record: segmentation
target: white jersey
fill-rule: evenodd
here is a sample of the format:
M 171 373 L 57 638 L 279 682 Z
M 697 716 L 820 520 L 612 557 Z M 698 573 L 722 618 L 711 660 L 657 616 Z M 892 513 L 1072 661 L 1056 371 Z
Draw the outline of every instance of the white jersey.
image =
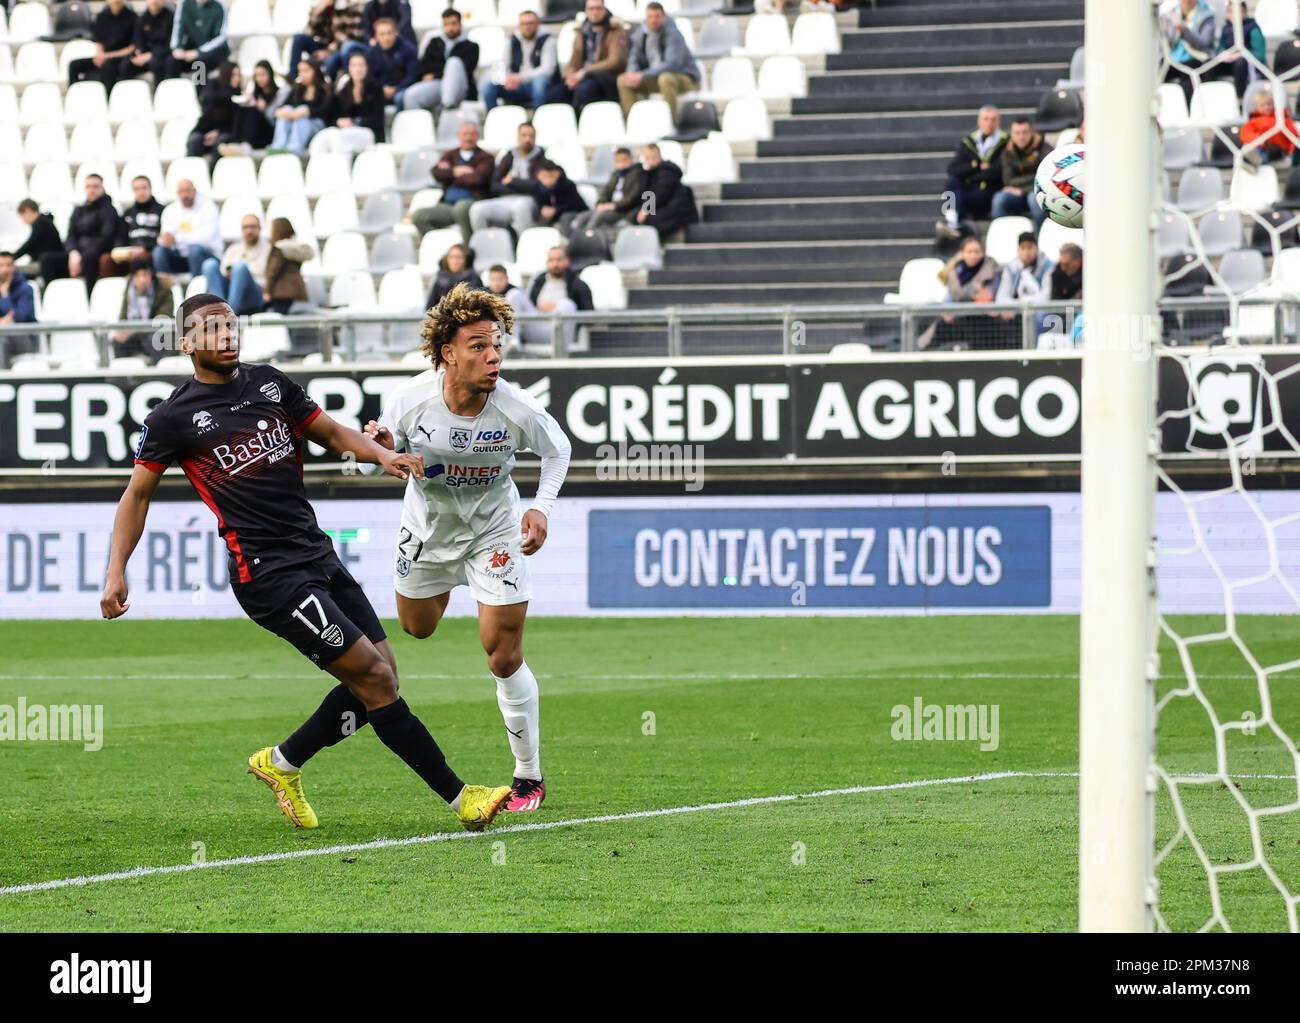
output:
M 485 540 L 520 532 L 519 494 L 511 476 L 518 451 L 530 450 L 543 458 L 542 475 L 533 507 L 548 516 L 567 468 L 571 445 L 557 421 L 528 393 L 500 378 L 477 417 L 458 416 L 448 409 L 443 392 L 445 369 L 440 368 L 422 373 L 392 390 L 379 421 L 392 434 L 395 450 L 421 455 L 424 459 L 426 479 L 409 478 L 403 504 L 401 526 L 436 558 L 458 558 Z

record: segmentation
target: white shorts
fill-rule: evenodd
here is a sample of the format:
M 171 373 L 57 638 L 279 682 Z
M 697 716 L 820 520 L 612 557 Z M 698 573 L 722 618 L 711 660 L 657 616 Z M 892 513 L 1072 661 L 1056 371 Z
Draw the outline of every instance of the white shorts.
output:
M 517 533 L 499 536 L 476 546 L 459 558 L 448 558 L 445 552 L 438 552 L 414 539 L 407 530 L 401 529 L 395 557 L 394 586 L 398 594 L 415 600 L 446 594 L 455 586 L 468 584 L 475 599 L 482 604 L 498 606 L 529 601 L 531 596 L 531 580 L 525 557 L 520 552 L 522 536 Z

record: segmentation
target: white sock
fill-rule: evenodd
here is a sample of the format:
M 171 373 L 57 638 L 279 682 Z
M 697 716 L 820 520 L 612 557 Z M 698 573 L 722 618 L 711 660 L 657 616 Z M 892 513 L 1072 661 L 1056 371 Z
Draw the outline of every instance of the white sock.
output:
M 290 763 L 282 754 L 279 747 L 277 745 L 272 752 L 272 758 L 273 766 L 280 770 L 290 772 L 298 772 L 300 768 Z
M 504 679 L 495 676 L 498 702 L 509 737 L 510 746 L 516 760 L 515 777 L 541 781 L 539 748 L 540 744 L 538 687 L 534 675 L 524 661 L 513 675 Z
M 464 790 L 464 785 L 455 798 L 449 805 L 453 812 L 458 812 L 461 805 L 461 800 Z

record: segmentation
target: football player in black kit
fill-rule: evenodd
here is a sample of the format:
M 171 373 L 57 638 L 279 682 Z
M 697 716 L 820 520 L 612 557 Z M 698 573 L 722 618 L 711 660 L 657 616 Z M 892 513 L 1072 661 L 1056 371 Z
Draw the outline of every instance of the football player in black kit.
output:
M 303 793 L 300 770 L 311 757 L 369 722 L 378 737 L 448 803 L 468 830 L 482 830 L 508 800 L 510 788 L 465 785 L 450 767 L 430 733 L 399 696 L 395 660 L 376 613 L 318 525 L 303 484 L 302 469 L 306 440 L 359 462 L 379 464 L 392 477 L 424 476 L 421 457 L 391 452 L 359 432 L 336 424 L 296 383 L 272 365 L 240 364 L 236 318 L 230 306 L 214 294 L 199 294 L 184 301 L 176 317 L 181 351 L 191 356 L 195 373 L 149 413 L 142 429 L 132 475 L 117 509 L 101 610 L 105 619 L 117 618 L 129 610 L 126 565 L 143 532 L 151 498 L 169 464 L 178 463 L 198 495 L 214 514 L 227 549 L 231 586 L 238 603 L 254 622 L 282 637 L 339 681 L 310 718 L 280 745 L 263 749 L 249 757 L 248 770 L 274 791 L 280 809 L 296 827 L 315 828 L 319 821 Z

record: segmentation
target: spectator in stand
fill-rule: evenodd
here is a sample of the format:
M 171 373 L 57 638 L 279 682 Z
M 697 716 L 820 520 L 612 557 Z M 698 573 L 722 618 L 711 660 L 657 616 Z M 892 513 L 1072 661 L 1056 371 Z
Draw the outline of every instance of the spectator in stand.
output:
M 1243 148 L 1260 139 L 1259 147 L 1247 151 L 1246 158 L 1256 165 L 1290 158 L 1295 151 L 1296 126 L 1289 112 L 1285 109 L 1278 115 L 1272 93 L 1265 89 L 1254 94 L 1252 115 L 1241 128 L 1240 138 Z
M 364 129 L 369 131 L 371 137 L 367 141 L 360 138 L 353 138 L 349 146 L 351 151 L 358 151 L 376 143 L 383 143 L 385 139 L 385 99 L 382 87 L 370 74 L 368 61 L 364 52 L 353 52 L 348 59 L 348 80 L 335 97 L 336 127 L 345 131 L 352 129 Z
M 976 236 L 968 236 L 962 240 L 958 254 L 951 259 L 939 273 L 940 280 L 946 285 L 948 293 L 947 301 L 951 303 L 991 303 L 994 298 L 994 290 L 999 272 L 998 263 L 986 254 L 983 243 Z M 918 341 L 918 347 L 922 349 L 971 339 L 973 321 L 968 317 L 959 318 L 946 314 L 931 324 Z
M 15 269 L 15 257 L 13 253 L 0 250 L 0 326 L 9 326 L 19 323 L 35 323 L 35 298 L 33 289 L 25 274 Z M 34 351 L 37 344 L 37 337 L 27 335 L 0 335 L 0 366 L 7 366 L 9 356 Z
M 626 26 L 607 11 L 603 0 L 585 0 L 585 20 L 578 26 L 571 55 L 562 72 L 562 77 L 547 90 L 546 101 L 572 104 L 579 113 L 590 102 L 619 100 L 618 77 L 627 68 L 629 41 Z
M 229 245 L 219 263 L 215 257 L 205 260 L 202 269 L 208 291 L 225 300 L 238 315 L 248 315 L 263 311 L 267 263 L 271 250 L 270 242 L 261 236 L 261 221 L 256 215 L 248 214 L 240 220 L 241 239 Z
M 494 168 L 492 156 L 478 145 L 480 135 L 478 125 L 471 121 L 461 122 L 458 128 L 458 146 L 445 152 L 432 169 L 433 178 L 445 191 L 439 204 L 416 211 L 411 219 L 422 235 L 435 228 L 444 228 L 455 224 L 460 227 L 466 244 L 472 231 L 469 212 L 473 204 L 488 197 Z
M 399 35 L 416 45 L 417 40 L 412 23 L 412 12 L 408 0 L 370 0 L 364 6 L 362 19 L 363 35 L 370 45 L 374 45 L 374 24 L 382 18 L 388 18 L 396 24 Z
M 1019 302 L 1037 303 L 1044 300 L 1048 289 L 1047 279 L 1055 265 L 1040 251 L 1035 233 L 1025 232 L 1018 237 L 1017 257 L 1003 268 L 999 278 L 995 301 L 1000 304 Z
M 469 210 L 469 220 L 472 231 L 491 226 L 511 227 L 517 235 L 533 225 L 535 208 L 534 199 L 535 168 L 544 156 L 544 150 L 536 145 L 536 130 L 530 123 L 524 122 L 518 126 L 516 148 L 502 153 L 495 166 L 490 187 L 491 197 L 474 203 Z
M 131 183 L 134 203 L 123 212 L 116 241 L 114 247 L 100 259 L 100 276 L 122 276 L 130 265 L 140 260 L 150 260 L 161 229 L 161 219 L 164 208 L 153 195 L 150 179 L 145 176 L 136 176 Z
M 693 191 L 682 182 L 682 169 L 672 162 L 664 160 L 659 145 L 652 143 L 642 148 L 642 166 L 644 173 L 643 192 L 652 193 L 649 197 L 642 196 L 642 205 L 633 218 L 637 224 L 655 227 L 662 241 L 688 225 L 696 223 L 699 218 Z
M 372 73 L 383 89 L 385 99 L 401 109 L 406 89 L 418 80 L 420 75 L 420 59 L 414 44 L 399 36 L 394 22 L 390 19 L 380 19 L 375 25 L 376 44 L 368 50 L 368 55 Z
M 230 58 L 231 52 L 227 42 L 226 25 L 227 12 L 224 0 L 178 0 L 172 31 L 170 77 L 187 77 L 200 66 L 205 77 L 212 74 L 215 69 Z
M 106 91 L 110 91 L 119 78 L 133 77 L 139 72 L 130 59 L 135 52 L 134 42 L 137 25 L 137 17 L 133 9 L 123 0 L 109 0 L 96 16 L 91 26 L 91 37 L 95 45 L 94 56 L 71 61 L 68 67 L 70 84 L 85 80 L 98 80 L 103 84 Z
M 125 322 L 141 322 L 150 324 L 152 329 L 145 331 L 120 330 L 113 333 L 113 357 L 140 355 L 154 363 L 162 355 L 162 348 L 154 342 L 157 324 L 166 324 L 174 315 L 174 301 L 171 288 L 159 282 L 151 260 L 144 258 L 130 263 L 130 279 L 124 292 L 118 319 Z
M 269 153 L 290 152 L 300 156 L 304 155 L 313 136 L 324 128 L 333 111 L 332 91 L 319 65 L 309 60 L 303 60 L 298 63 L 296 81 L 287 99 L 274 112 L 276 123 Z
M 442 15 L 442 31 L 430 38 L 419 61 L 416 81 L 405 90 L 402 101 L 402 109 L 446 109 L 456 107 L 465 99 L 478 99 L 474 76 L 478 65 L 479 47 L 464 34 L 461 13 L 449 7 Z
M 640 164 L 634 161 L 630 149 L 620 146 L 613 154 L 614 171 L 600 192 L 594 209 L 578 214 L 572 222 L 572 230 L 582 231 L 588 228 L 611 227 L 627 223 L 643 201 L 645 186 L 644 171 Z
M 436 306 L 449 291 L 458 284 L 465 283 L 476 289 L 482 289 L 483 283 L 471 265 L 472 253 L 467 246 L 457 244 L 450 247 L 439 262 L 439 271 L 434 280 L 426 303 L 428 307 Z
M 490 110 L 500 102 L 535 107 L 544 104 L 547 91 L 558 79 L 558 63 L 555 39 L 541 25 L 538 15 L 531 10 L 520 13 L 517 31 L 512 34 L 508 49 L 501 65 L 484 88 L 483 97 L 486 109 Z
M 632 32 L 626 71 L 617 78 L 620 102 L 626 115 L 637 100 L 646 98 L 655 93 L 660 93 L 668 104 L 675 122 L 679 95 L 698 89 L 701 77 L 699 68 L 674 20 L 667 16 L 661 3 L 653 0 L 645 6 L 644 23 Z
M 133 54 L 129 59 L 134 76 L 146 73 L 152 74 L 155 83 L 162 81 L 167 75 L 171 62 L 171 42 L 175 11 L 162 0 L 147 0 L 146 8 L 137 16 L 133 38 Z
M 311 245 L 297 240 L 291 221 L 286 218 L 275 218 L 271 224 L 271 250 L 266 262 L 264 300 L 273 312 L 284 315 L 289 313 L 294 302 L 307 301 L 306 285 L 301 273 L 302 264 L 314 257 L 314 250 Z
M 536 274 L 529 292 L 529 299 L 539 313 L 570 313 L 580 310 L 592 310 L 594 306 L 590 290 L 571 267 L 566 249 L 560 245 L 547 250 L 546 274 Z M 551 326 L 543 321 L 521 324 L 521 335 L 525 341 L 544 343 L 551 341 Z M 569 322 L 564 325 L 563 330 L 566 348 L 571 347 L 576 336 L 577 323 Z
M 1049 300 L 1054 302 L 1083 300 L 1083 251 L 1077 244 L 1067 243 L 1062 245 L 1057 263 L 1050 275 L 1050 285 Z
M 1036 228 L 1040 226 L 1046 215 L 1033 198 L 1035 177 L 1039 165 L 1052 149 L 1042 134 L 1034 130 L 1028 117 L 1015 117 L 1012 122 L 1009 141 L 1002 151 L 1001 164 L 1003 186 L 992 199 L 991 219 L 1012 215 L 1027 215 L 1031 217 Z
M 544 225 L 557 227 L 566 237 L 570 231 L 573 220 L 578 215 L 588 211 L 587 205 L 579 193 L 576 185 L 567 176 L 560 166 L 551 161 L 544 159 L 537 164 L 535 171 L 534 198 L 536 219 Z
M 217 159 L 219 145 L 231 142 L 234 136 L 235 97 L 240 95 L 243 86 L 242 75 L 238 65 L 230 60 L 220 65 L 199 91 L 200 116 L 187 140 L 187 152 L 189 156 L 207 156 L 212 163 Z
M 1265 37 L 1257 22 L 1251 17 L 1245 0 L 1229 0 L 1219 38 L 1216 63 L 1202 73 L 1202 81 L 1229 79 L 1234 81 L 1239 100 L 1243 98 L 1248 85 L 1261 77 L 1261 70 L 1244 56 L 1247 52 L 1258 61 L 1260 66 L 1267 67 L 1267 50 Z M 1240 15 L 1242 47 L 1238 47 L 1235 26 L 1238 11 Z
M 496 263 L 487 271 L 486 289 L 509 302 L 516 316 L 536 314 L 536 310 L 528 296 L 523 290 L 511 284 L 505 267 Z M 514 335 L 508 335 L 502 339 L 507 349 L 515 345 L 516 339 Z M 522 329 L 523 324 L 516 318 L 516 327 Z
M 47 281 L 65 277 L 84 279 L 88 291 L 99 277 L 99 258 L 110 250 L 118 236 L 120 220 L 111 198 L 106 194 L 102 178 L 93 172 L 85 177 L 84 188 L 86 202 L 72 211 L 62 253 L 48 253 L 41 258 L 41 275 Z
M 29 235 L 21 247 L 13 254 L 13 258 L 18 261 L 29 259 L 38 266 L 45 255 L 63 252 L 63 242 L 55 225 L 51 214 L 41 213 L 38 205 L 33 199 L 25 198 L 18 203 L 17 212 L 19 216 L 29 228 Z
M 346 58 L 355 50 L 367 50 L 367 32 L 361 7 L 357 4 L 344 2 L 340 7 L 334 0 L 320 0 L 311 11 L 305 33 L 296 34 L 292 39 L 288 66 L 295 68 L 305 59 L 310 58 L 322 67 L 327 77 L 333 80 L 345 65 Z
M 218 146 L 218 152 L 223 156 L 251 156 L 255 151 L 264 150 L 270 146 L 274 138 L 275 110 L 289 97 L 290 89 L 280 81 L 269 61 L 263 60 L 255 65 L 251 80 L 242 96 L 236 98 L 231 133 L 231 140 Z
M 221 246 L 221 237 L 218 208 L 214 202 L 205 196 L 200 196 L 192 181 L 184 178 L 177 183 L 176 200 L 166 206 L 161 217 L 160 230 L 152 255 L 156 272 L 168 274 L 188 272 L 193 275 L 201 273 L 204 262 L 215 257 Z
M 996 107 L 988 105 L 978 111 L 976 129 L 961 140 L 949 165 L 942 207 L 943 218 L 935 227 L 941 237 L 960 238 L 959 222 L 971 219 L 987 219 L 991 212 L 993 198 L 1002 187 L 1002 152 L 1008 142 L 1008 135 L 1000 129 L 1000 113 Z
M 1172 63 L 1164 80 L 1181 85 L 1189 104 L 1194 90 L 1194 82 L 1191 76 L 1177 64 L 1193 71 L 1209 60 L 1215 49 L 1215 14 L 1205 0 L 1178 0 L 1177 4 L 1168 15 L 1161 15 L 1161 24 L 1170 47 Z

